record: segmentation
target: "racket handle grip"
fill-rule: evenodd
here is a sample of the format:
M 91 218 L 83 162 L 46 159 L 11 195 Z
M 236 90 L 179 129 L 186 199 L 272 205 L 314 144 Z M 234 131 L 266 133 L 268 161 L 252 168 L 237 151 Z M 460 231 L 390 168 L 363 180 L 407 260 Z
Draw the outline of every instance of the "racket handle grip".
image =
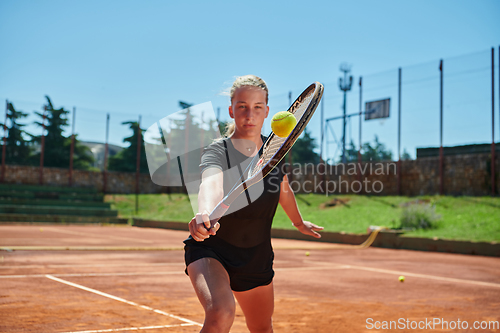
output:
M 213 227 L 225 213 L 226 213 L 230 206 L 225 204 L 223 201 L 220 201 L 211 213 L 210 213 L 209 217 L 211 225 L 211 227 Z

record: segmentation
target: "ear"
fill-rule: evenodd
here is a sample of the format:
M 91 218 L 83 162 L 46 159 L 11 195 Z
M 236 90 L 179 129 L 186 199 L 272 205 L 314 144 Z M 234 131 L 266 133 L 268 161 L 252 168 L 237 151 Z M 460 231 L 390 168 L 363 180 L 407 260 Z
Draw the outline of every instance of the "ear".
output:
M 233 111 L 232 106 L 229 106 L 229 114 L 232 119 L 234 119 L 234 115 Z
M 265 117 L 266 119 L 268 117 L 270 108 L 268 107 L 270 106 L 266 106 L 267 108 L 266 114 Z

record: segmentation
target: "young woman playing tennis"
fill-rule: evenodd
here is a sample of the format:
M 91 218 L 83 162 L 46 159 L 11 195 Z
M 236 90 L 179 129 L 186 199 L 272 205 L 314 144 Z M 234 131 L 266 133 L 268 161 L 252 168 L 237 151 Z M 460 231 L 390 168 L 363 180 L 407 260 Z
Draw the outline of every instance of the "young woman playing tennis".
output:
M 229 116 L 235 120 L 229 128 L 225 139 L 214 142 L 204 150 L 201 163 L 202 180 L 199 191 L 198 202 L 199 212 L 189 223 L 190 236 L 185 242 L 185 251 L 186 271 L 190 278 L 196 293 L 205 311 L 205 321 L 201 332 L 212 332 L 216 333 L 229 332 L 235 317 L 235 296 L 245 316 L 247 326 L 251 333 L 263 332 L 272 332 L 272 316 L 274 308 L 273 278 L 274 272 L 272 268 L 274 255 L 272 250 L 270 233 L 272 221 L 279 202 L 294 225 L 301 233 L 320 238 L 318 231 L 324 228 L 303 220 L 297 206 L 293 192 L 279 165 L 261 182 L 261 188 L 257 196 L 241 194 L 239 198 L 243 201 L 239 204 L 232 204 L 230 210 L 210 229 L 209 214 L 235 183 L 234 170 L 242 172 L 266 140 L 261 134 L 263 123 L 269 112 L 267 85 L 261 78 L 251 75 L 236 78 L 230 92 Z

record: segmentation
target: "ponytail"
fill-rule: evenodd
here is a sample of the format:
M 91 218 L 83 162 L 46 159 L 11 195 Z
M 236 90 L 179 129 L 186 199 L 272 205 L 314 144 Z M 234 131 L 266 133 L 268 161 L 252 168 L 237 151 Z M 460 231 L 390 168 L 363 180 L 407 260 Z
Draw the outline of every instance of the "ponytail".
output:
M 232 122 L 228 122 L 225 127 L 225 131 L 224 132 L 223 137 L 228 138 L 232 136 L 235 131 L 235 124 L 233 120 Z

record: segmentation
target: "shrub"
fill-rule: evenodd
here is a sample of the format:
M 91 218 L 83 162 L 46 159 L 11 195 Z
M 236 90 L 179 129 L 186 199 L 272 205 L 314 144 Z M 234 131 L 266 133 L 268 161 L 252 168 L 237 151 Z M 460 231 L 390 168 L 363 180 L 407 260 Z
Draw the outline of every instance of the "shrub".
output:
M 435 213 L 435 206 L 427 203 L 422 203 L 418 202 L 412 204 L 406 205 L 403 209 L 400 221 L 400 228 L 405 229 L 429 229 L 437 227 L 437 221 L 442 217 Z

